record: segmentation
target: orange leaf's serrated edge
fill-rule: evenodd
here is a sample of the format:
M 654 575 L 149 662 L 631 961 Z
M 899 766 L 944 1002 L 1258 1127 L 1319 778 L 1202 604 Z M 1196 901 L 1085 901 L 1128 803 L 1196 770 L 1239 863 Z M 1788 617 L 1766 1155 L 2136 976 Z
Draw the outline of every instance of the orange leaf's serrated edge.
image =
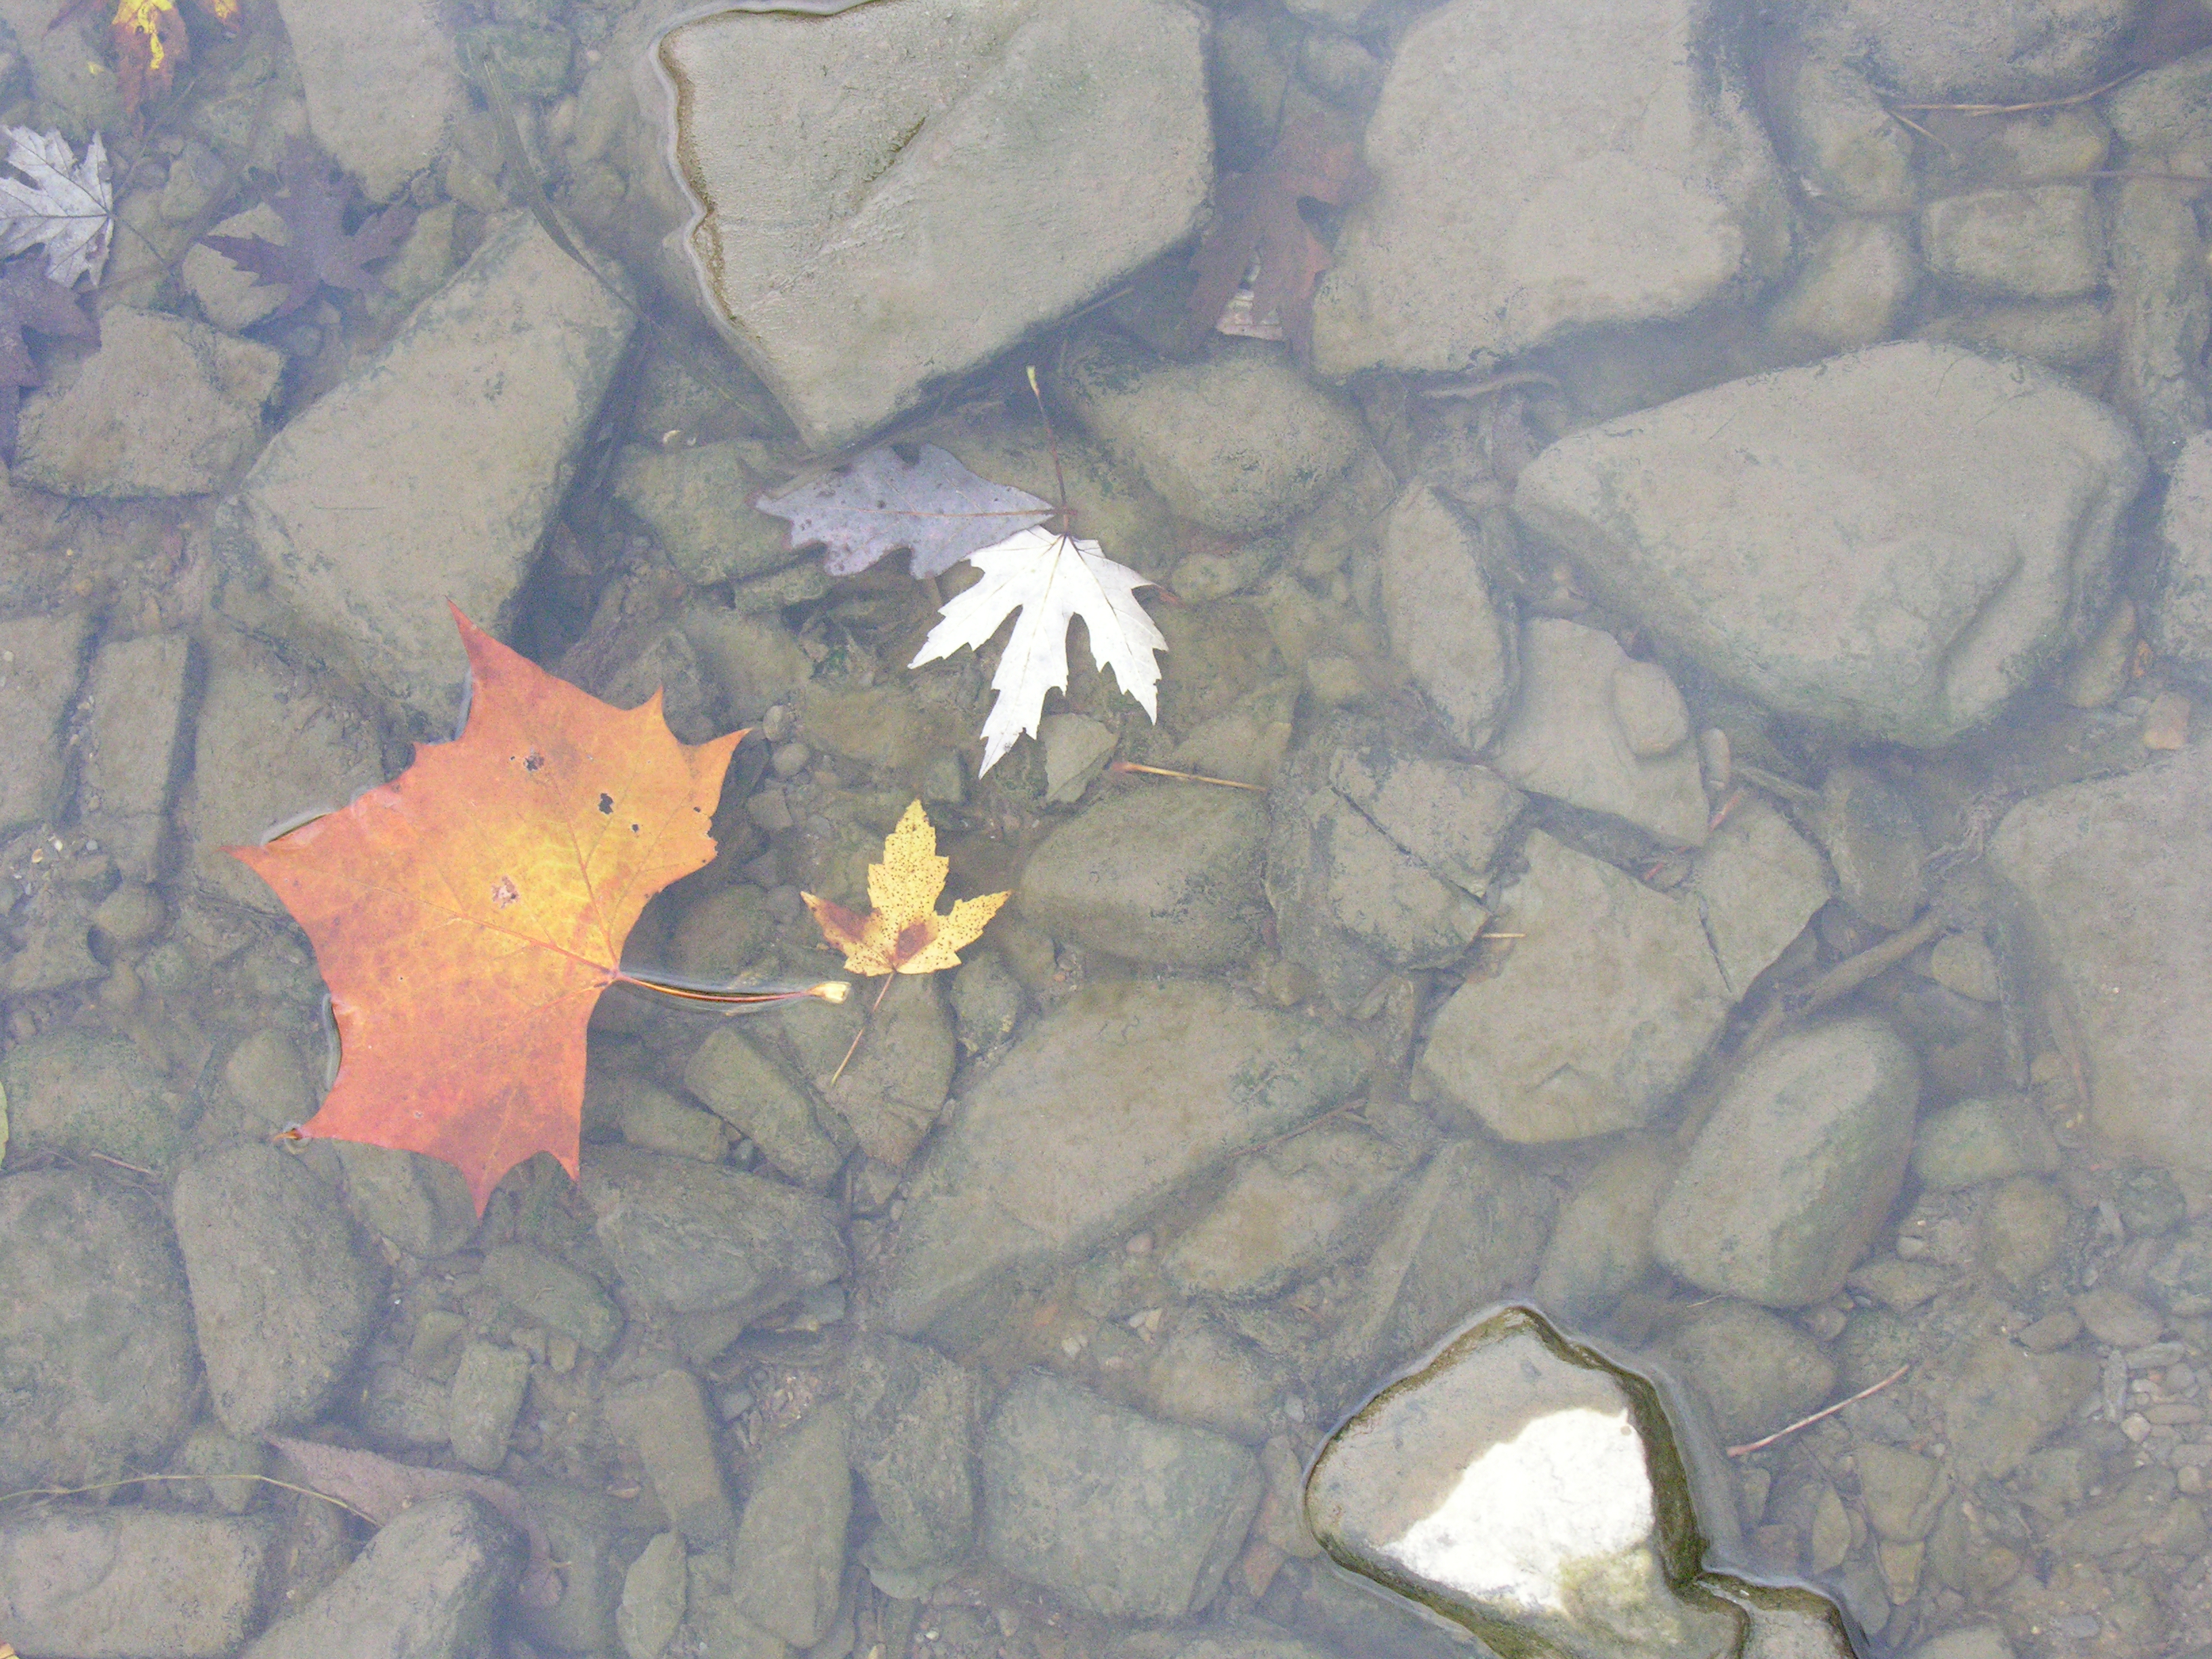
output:
M 466 1178 L 479 1212 L 505 1172 L 542 1150 L 576 1174 L 586 1024 L 600 993 L 618 976 L 622 945 L 648 897 L 713 858 L 708 824 L 740 732 L 695 746 L 678 743 L 662 718 L 659 694 L 637 709 L 617 710 L 551 675 L 477 629 L 454 609 L 471 673 L 471 714 L 454 743 L 423 745 L 399 778 L 261 847 L 228 849 L 268 883 L 308 935 L 329 988 L 343 1045 L 339 1073 L 321 1108 L 301 1133 L 426 1153 L 455 1164 Z M 577 804 L 600 788 L 597 809 L 617 831 L 635 795 L 652 832 L 628 848 Z

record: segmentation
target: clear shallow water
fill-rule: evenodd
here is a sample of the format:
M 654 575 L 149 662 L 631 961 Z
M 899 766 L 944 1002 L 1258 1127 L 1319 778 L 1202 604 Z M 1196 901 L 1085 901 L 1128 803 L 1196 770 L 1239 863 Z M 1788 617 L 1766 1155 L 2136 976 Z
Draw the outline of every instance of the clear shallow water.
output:
M 358 20 L 290 5 L 190 29 L 193 62 L 134 131 L 93 19 L 17 16 L 7 121 L 108 140 L 121 213 L 89 342 L 36 331 L 0 560 L 9 880 L 0 1454 L 9 1498 L 4 1637 L 27 1655 L 375 1646 L 434 1603 L 466 1652 L 948 1653 L 1429 1652 L 1459 1644 L 1327 1566 L 1298 1513 L 1302 1472 L 1343 1416 L 1470 1320 L 1516 1297 L 1672 1380 L 1720 1564 L 1826 1587 L 1880 1654 L 1941 1640 L 2017 1655 L 2193 1652 L 2205 1628 L 2202 1048 L 2203 785 L 2188 721 L 2205 669 L 2200 72 L 2183 16 L 1732 19 L 1669 10 L 1529 19 L 1478 9 L 922 10 L 885 0 L 838 19 L 749 15 L 657 52 L 675 13 L 578 5 Z M 611 991 L 592 1019 L 581 1184 L 539 1156 L 474 1207 L 448 1167 L 282 1133 L 313 1115 L 336 1064 L 309 940 L 222 850 L 386 783 L 465 706 L 447 599 L 562 678 L 624 708 L 656 690 L 685 743 L 750 726 L 713 818 L 717 855 L 646 908 L 624 964 L 702 983 L 835 974 L 800 891 L 858 907 L 899 814 L 925 803 L 957 897 L 1016 894 L 956 970 L 735 1020 Z M 911 666 L 966 571 L 830 577 L 749 501 L 873 439 L 939 445 L 979 476 L 1054 502 L 1131 571 L 1167 647 L 1152 719 L 1084 629 L 1036 735 L 981 770 L 1003 643 Z M 304 137 L 342 170 L 348 231 L 412 216 L 368 289 L 326 285 L 282 317 L 201 235 L 280 235 L 285 143 Z M 1302 350 L 1251 297 L 1220 333 L 1190 315 L 1192 239 L 1257 175 L 1332 258 Z M 507 1523 L 450 1498 L 386 1531 L 250 1474 L 316 1486 L 269 1433 L 507 1482 L 565 1582 L 548 1607 Z M 81 1595 L 54 1589 L 70 1528 L 112 1534 L 112 1573 Z

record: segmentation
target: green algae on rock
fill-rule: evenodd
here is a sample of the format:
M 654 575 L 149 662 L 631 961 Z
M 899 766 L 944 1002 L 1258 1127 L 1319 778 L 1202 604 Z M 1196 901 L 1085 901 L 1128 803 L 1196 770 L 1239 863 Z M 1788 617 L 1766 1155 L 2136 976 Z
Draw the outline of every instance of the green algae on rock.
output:
M 1853 1650 L 1839 1613 L 1811 1590 L 1758 1584 L 1707 1571 L 1690 1472 L 1655 1384 L 1563 1334 L 1533 1308 L 1509 1305 L 1480 1321 L 1358 1410 L 1327 1443 L 1307 1480 L 1305 1515 L 1315 1536 L 1340 1566 L 1420 1602 L 1512 1659 L 1625 1659 L 1650 1651 L 1726 1659 L 1752 1653 L 1850 1659 Z

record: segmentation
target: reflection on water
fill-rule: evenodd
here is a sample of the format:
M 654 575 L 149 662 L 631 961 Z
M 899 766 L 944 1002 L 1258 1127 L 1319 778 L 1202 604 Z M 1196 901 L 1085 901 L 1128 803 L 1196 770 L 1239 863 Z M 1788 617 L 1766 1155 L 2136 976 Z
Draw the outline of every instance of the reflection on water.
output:
M 0 526 L 0 865 L 7 873 L 0 1290 L 0 1640 L 40 1656 L 431 1652 L 891 1659 L 1425 1659 L 1468 1649 L 1835 1653 L 1847 1620 L 1863 1652 L 1941 1659 L 2143 1659 L 2212 1646 L 2207 1546 L 2209 771 L 2191 720 L 2212 673 L 2212 448 L 2200 194 L 2212 183 L 2212 27 L 2191 0 L 1720 8 L 1660 0 L 1534 14 L 1479 0 L 1002 0 L 732 8 L 574 0 L 135 9 L 152 24 L 12 0 L 0 9 L 0 123 L 105 155 L 116 222 L 95 279 L 81 222 L 15 193 L 0 303 L 20 403 Z M 453 733 L 467 692 L 448 601 L 566 681 L 701 743 L 744 726 L 707 864 L 647 905 L 623 961 L 674 984 L 814 983 L 836 969 L 801 893 L 860 909 L 886 836 L 919 797 L 962 897 L 1014 893 L 956 969 L 732 1018 L 613 988 L 592 1014 L 578 1178 L 536 1157 L 475 1206 L 451 1164 L 359 1143 L 293 1139 L 331 1082 L 323 981 L 304 933 L 228 848 L 354 799 Z M 1132 573 L 1140 617 L 992 555 L 1018 628 L 915 665 L 977 571 L 791 543 L 781 492 L 866 515 L 870 480 L 961 479 L 952 462 Z M 1516 1298 L 1577 1335 L 1537 1344 L 1589 1398 L 1514 1415 L 1527 1376 L 1459 1371 L 1466 1400 L 1383 1425 L 1384 1387 Z M 1365 1488 L 1310 1467 L 1349 1417 Z M 1337 1565 L 1362 1538 L 1395 1555 L 1384 1594 Z M 883 502 L 912 524 L 966 510 L 939 492 Z M 1585 1336 L 1631 1370 L 1569 1367 Z

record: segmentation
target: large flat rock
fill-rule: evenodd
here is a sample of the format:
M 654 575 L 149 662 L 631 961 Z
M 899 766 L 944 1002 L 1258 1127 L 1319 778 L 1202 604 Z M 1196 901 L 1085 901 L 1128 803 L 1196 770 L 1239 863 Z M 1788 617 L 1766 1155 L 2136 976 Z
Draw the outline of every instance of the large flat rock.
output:
M 2110 591 L 2116 526 L 2145 477 L 2142 449 L 2109 409 L 2027 362 L 1989 361 L 1950 345 L 1907 341 L 1726 384 L 1582 430 L 1549 447 L 1520 475 L 1513 508 L 1526 526 L 1569 551 L 1592 586 L 1714 673 L 1777 710 L 1917 746 L 1942 745 L 1986 720 L 2095 625 Z
M 2129 776 L 2077 783 L 2027 799 L 2007 814 L 1990 842 L 1990 863 L 2020 895 L 2046 971 L 2063 997 L 2082 1042 L 2093 1125 L 2103 1139 L 2121 1155 L 2212 1170 L 2212 891 L 2204 877 L 2212 843 L 2212 752 L 2199 745 Z
M 633 324 L 629 312 L 521 214 L 501 223 L 448 285 L 421 305 L 392 343 L 294 419 L 263 452 L 218 532 L 234 579 L 222 603 L 238 619 L 290 634 L 403 708 L 417 737 L 447 738 L 462 706 L 465 665 L 447 601 L 494 632 L 504 626 L 568 480 L 568 456 L 592 419 Z
M 914 1182 L 882 1303 L 890 1327 L 914 1335 L 1012 1269 L 1047 1266 L 1094 1246 L 1234 1153 L 1291 1131 L 1349 1095 L 1365 1069 L 1367 1057 L 1354 1042 L 1325 1024 L 1241 1002 L 1221 987 L 1182 982 L 1097 987 L 1072 997 L 1036 1025 L 973 1090 Z
M 1332 376 L 1378 366 L 1405 370 L 1458 370 L 1479 352 L 1510 357 L 1576 327 L 1680 317 L 1710 301 L 1748 295 L 1780 270 L 1790 252 L 1789 213 L 1774 156 L 1752 112 L 1720 7 L 1707 0 L 1626 0 L 1608 5 L 1529 9 L 1495 0 L 1456 0 L 1419 18 L 1401 37 L 1363 144 L 1376 186 L 1351 212 L 1316 297 L 1315 366 Z
M 690 241 L 708 310 L 816 447 L 843 446 L 915 403 L 931 383 L 979 366 L 1190 234 L 1212 181 L 1201 13 L 1176 0 L 904 0 L 817 18 L 724 10 L 682 24 L 663 38 L 657 55 L 675 93 L 676 162 L 699 209 Z

